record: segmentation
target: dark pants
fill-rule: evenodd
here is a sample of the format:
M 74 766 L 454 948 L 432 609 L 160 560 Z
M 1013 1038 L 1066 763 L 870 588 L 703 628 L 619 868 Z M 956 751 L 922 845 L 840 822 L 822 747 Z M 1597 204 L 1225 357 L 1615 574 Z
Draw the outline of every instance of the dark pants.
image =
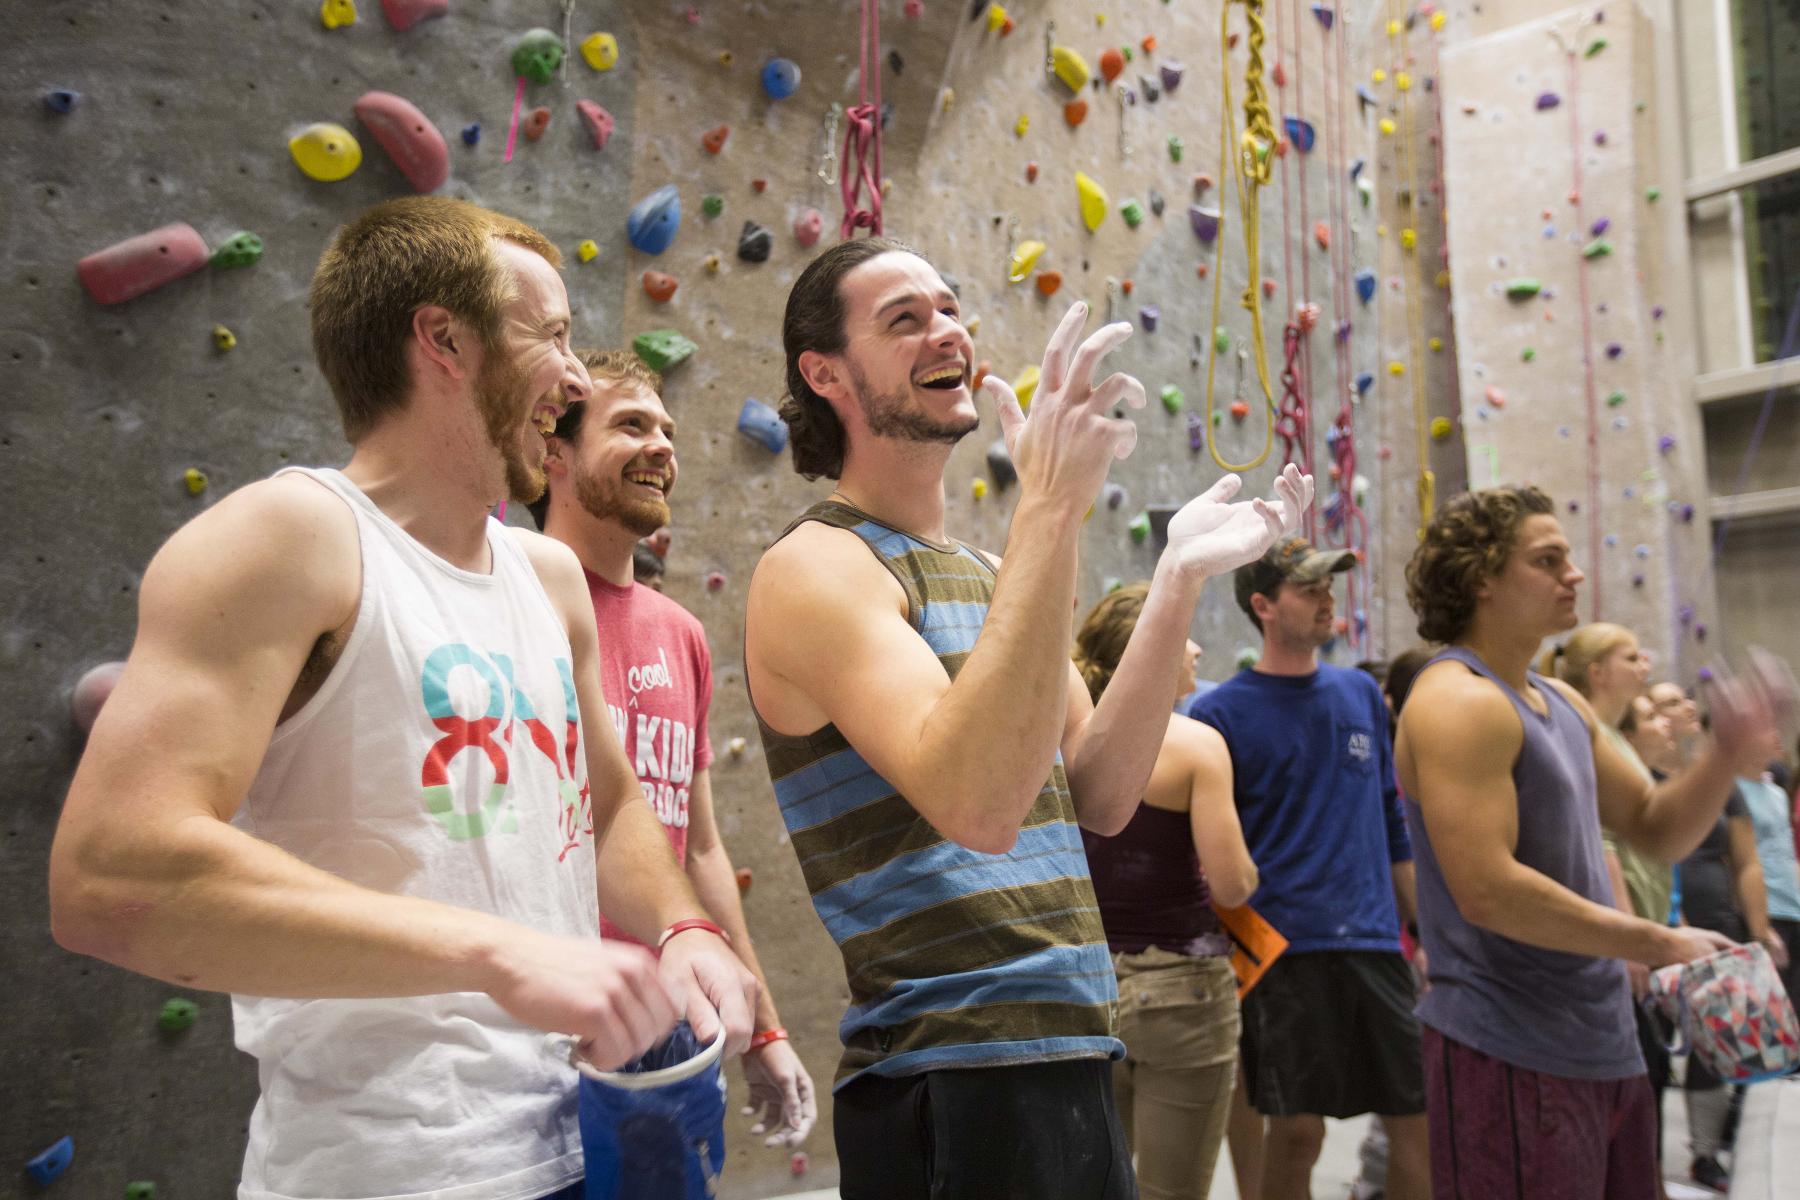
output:
M 868 1074 L 835 1093 L 834 1116 L 842 1198 L 849 1200 L 1036 1200 L 1135 1200 L 1138 1194 L 1129 1152 L 1113 1102 L 1110 1062 L 1100 1058 L 1001 1067 L 935 1071 L 893 1079 Z
M 542 1200 L 583 1200 L 585 1192 L 585 1183 L 579 1182 L 542 1198 Z

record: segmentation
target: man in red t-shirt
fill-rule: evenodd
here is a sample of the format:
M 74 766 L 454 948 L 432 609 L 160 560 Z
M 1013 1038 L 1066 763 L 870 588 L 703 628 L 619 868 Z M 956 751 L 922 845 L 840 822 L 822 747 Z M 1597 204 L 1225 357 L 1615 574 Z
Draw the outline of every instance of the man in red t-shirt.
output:
M 547 443 L 548 491 L 531 509 L 545 533 L 571 546 L 584 567 L 599 632 L 601 683 L 616 733 L 699 898 L 722 927 L 741 959 L 763 984 L 750 1049 L 742 1058 L 752 1106 L 762 1110 L 757 1132 L 768 1128 L 768 1144 L 799 1145 L 817 1120 L 812 1080 L 787 1040 L 747 930 L 734 871 L 714 820 L 708 768 L 713 757 L 706 729 L 713 685 L 709 650 L 701 622 L 670 598 L 633 580 L 633 551 L 639 541 L 670 521 L 667 497 L 678 475 L 673 443 L 675 425 L 660 400 L 661 379 L 629 351 L 582 351 L 594 384 L 590 399 L 570 405 Z M 624 939 L 627 935 L 602 918 L 603 937 Z

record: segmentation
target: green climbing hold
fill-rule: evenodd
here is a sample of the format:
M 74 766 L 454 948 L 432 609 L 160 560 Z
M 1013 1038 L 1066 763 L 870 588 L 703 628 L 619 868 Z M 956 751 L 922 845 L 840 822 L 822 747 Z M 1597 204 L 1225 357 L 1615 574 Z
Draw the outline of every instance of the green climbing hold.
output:
M 1589 58 L 1593 58 L 1607 48 L 1608 42 L 1606 38 L 1602 37 L 1598 37 L 1585 49 L 1585 57 Z
M 539 84 L 549 83 L 562 62 L 564 51 L 562 39 L 548 28 L 532 28 L 522 35 L 512 52 L 511 63 L 514 73 Z
M 704 214 L 708 217 L 717 217 L 722 213 L 724 206 L 723 195 L 713 193 L 703 196 L 702 206 Z
M 1662 192 L 1661 188 L 1654 185 L 1647 187 L 1645 193 L 1647 201 L 1652 203 L 1656 202 L 1660 199 Z
M 634 352 L 653 370 L 661 373 L 686 360 L 698 347 L 694 342 L 674 330 L 657 330 L 638 335 L 633 342 Z
M 1180 412 L 1184 404 L 1184 395 L 1180 387 L 1174 384 L 1166 384 L 1161 388 L 1160 399 L 1167 412 L 1174 416 Z
M 1230 341 L 1229 332 L 1225 326 L 1221 325 L 1215 328 L 1214 335 L 1214 345 L 1216 352 L 1222 354 L 1228 352 L 1230 347 Z
M 1238 651 L 1235 661 L 1235 665 L 1240 671 L 1252 669 L 1259 660 L 1259 653 L 1255 648 L 1245 647 Z
M 1169 156 L 1172 162 L 1179 163 L 1183 160 L 1184 145 L 1183 139 L 1178 135 L 1170 134 L 1167 140 L 1167 145 Z
M 1521 361 L 1529 363 L 1534 360 L 1536 356 L 1536 352 L 1534 348 L 1527 346 L 1521 350 Z
M 1519 277 L 1509 281 L 1506 285 L 1506 294 L 1509 299 L 1518 300 L 1531 298 L 1538 295 L 1542 289 L 1541 281 L 1533 277 Z
M 210 257 L 210 264 L 215 267 L 243 267 L 257 263 L 264 252 L 264 243 L 260 237 L 248 231 L 243 231 L 234 235 L 218 247 Z
M 1120 50 L 1125 61 L 1128 62 L 1132 61 L 1134 57 L 1134 53 L 1129 45 L 1122 45 Z
M 1609 239 L 1603 238 L 1596 238 L 1585 246 L 1582 251 L 1583 257 L 1589 260 L 1608 256 L 1612 253 L 1613 247 Z
M 1626 400 L 1626 394 L 1621 390 L 1614 390 L 1606 397 L 1605 402 L 1608 407 L 1618 407 L 1624 404 Z
M 1224 414 L 1215 410 L 1212 416 L 1212 422 L 1215 428 L 1221 427 L 1224 419 Z
M 1114 576 L 1109 576 L 1103 582 L 1103 594 L 1110 594 L 1118 590 L 1124 586 L 1124 579 Z
M 194 1001 L 183 998 L 176 997 L 166 1000 L 159 1014 L 158 1023 L 163 1030 L 171 1032 L 179 1032 L 190 1028 L 196 1021 L 198 1014 L 198 1008 Z
M 1140 511 L 1129 523 L 1128 528 L 1132 541 L 1141 544 L 1148 539 L 1151 529 L 1150 517 L 1147 511 Z
M 1139 227 L 1143 219 L 1143 208 L 1136 199 L 1128 199 L 1120 205 L 1120 213 L 1128 225 L 1133 228 Z
M 125 1200 L 154 1200 L 156 1192 L 156 1184 L 151 1181 L 134 1181 L 127 1183 L 125 1190 Z

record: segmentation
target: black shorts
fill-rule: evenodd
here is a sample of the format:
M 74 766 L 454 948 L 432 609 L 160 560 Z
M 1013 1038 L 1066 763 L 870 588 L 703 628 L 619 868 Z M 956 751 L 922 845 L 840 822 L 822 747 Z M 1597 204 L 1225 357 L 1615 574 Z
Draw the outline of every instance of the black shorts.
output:
M 1411 969 L 1398 952 L 1323 951 L 1280 956 L 1243 1001 L 1241 1055 L 1250 1104 L 1264 1116 L 1317 1115 L 1344 1119 L 1370 1112 L 1390 1116 L 1416 1115 L 1425 1112 L 1420 1027 L 1414 1014 L 1415 992 Z
M 864 1075 L 834 1095 L 834 1130 L 840 1170 L 840 1194 L 846 1200 L 1136 1200 L 1138 1193 L 1130 1155 L 1112 1098 L 1112 1063 L 1104 1059 L 1079 1059 L 1001 1067 L 939 1070 L 898 1078 Z

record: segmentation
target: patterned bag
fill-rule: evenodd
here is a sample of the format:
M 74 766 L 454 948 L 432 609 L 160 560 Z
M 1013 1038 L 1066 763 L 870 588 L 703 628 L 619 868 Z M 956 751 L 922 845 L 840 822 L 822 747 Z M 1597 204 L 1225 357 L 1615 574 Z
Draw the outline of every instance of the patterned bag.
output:
M 1650 996 L 1679 1032 L 1690 1054 L 1698 1058 L 1724 1083 L 1748 1083 L 1784 1075 L 1800 1067 L 1800 1023 L 1767 951 L 1760 945 L 1745 943 L 1687 963 L 1670 965 L 1650 973 Z

